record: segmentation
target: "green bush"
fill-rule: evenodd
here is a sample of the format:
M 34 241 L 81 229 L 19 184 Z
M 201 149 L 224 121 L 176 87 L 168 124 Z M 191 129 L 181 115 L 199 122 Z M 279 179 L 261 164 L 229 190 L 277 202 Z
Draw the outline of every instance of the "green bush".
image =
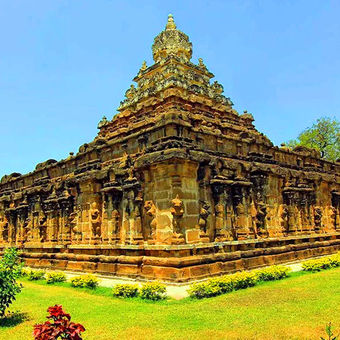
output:
M 288 276 L 289 268 L 285 266 L 273 266 L 258 270 L 257 269 L 256 274 L 257 276 L 259 281 L 269 281 L 280 280 Z
M 233 290 L 234 289 L 234 285 L 233 276 L 231 275 L 226 275 L 219 277 L 215 278 L 211 278 L 209 281 L 212 286 L 214 287 L 218 286 L 220 289 L 221 294 L 229 292 Z M 213 289 L 217 291 L 217 288 Z
M 309 260 L 302 263 L 302 267 L 304 271 L 308 271 L 315 272 L 323 270 L 340 266 L 340 253 L 337 253 L 337 254 L 330 256 L 322 258 Z
M 246 271 L 228 275 L 226 275 L 219 277 L 212 278 L 206 281 L 192 284 L 189 288 L 188 291 L 189 296 L 196 298 L 212 297 L 226 293 L 235 290 L 242 289 L 256 285 L 258 280 L 258 276 L 253 272 L 244 272 Z
M 138 284 L 118 284 L 113 287 L 113 295 L 117 297 L 122 297 L 126 298 L 139 296 L 138 295 Z
M 44 279 L 45 273 L 45 271 L 43 270 L 36 270 L 30 269 L 32 270 L 27 271 L 27 279 L 31 281 L 37 280 L 41 280 Z
M 66 274 L 62 272 L 47 272 L 45 276 L 47 284 L 52 284 L 56 282 L 65 282 L 66 280 Z
M 211 282 L 211 280 L 206 281 L 192 284 L 189 288 L 188 291 L 189 296 L 194 297 L 199 299 L 207 297 L 211 297 L 215 296 L 220 295 L 222 294 L 222 290 L 219 284 L 219 280 L 215 278 L 214 282 Z
M 82 276 L 77 276 L 70 279 L 70 281 L 72 286 L 74 287 L 78 287 L 82 288 L 83 286 Z
M 165 285 L 158 282 L 148 282 L 144 284 L 143 284 L 139 292 L 141 298 L 144 299 L 154 300 L 158 300 L 166 298 L 166 287 Z
M 32 269 L 28 267 L 23 267 L 21 270 L 21 276 L 26 277 L 27 277 L 29 273 L 30 273 Z
M 231 275 L 231 279 L 233 283 L 233 286 L 234 290 L 244 289 L 250 287 L 255 286 L 257 282 L 257 277 L 256 273 L 252 272 L 248 272 L 242 271 L 244 272 L 238 272 L 234 274 Z
M 9 306 L 15 299 L 15 295 L 21 291 L 22 287 L 17 281 L 21 274 L 22 267 L 18 253 L 16 248 L 8 248 L 4 250 L 3 258 L 0 261 L 0 318 L 4 316 L 6 310 Z
M 289 268 L 282 266 L 273 266 L 252 272 L 248 272 L 244 271 L 229 275 L 226 275 L 219 277 L 212 278 L 206 281 L 192 284 L 189 288 L 188 291 L 189 296 L 193 298 L 199 298 L 211 297 L 219 295 L 236 290 L 243 289 L 254 286 L 260 281 L 265 281 L 278 280 L 288 276 Z
M 94 275 L 90 274 L 85 274 L 87 275 L 78 276 L 74 277 L 70 280 L 73 287 L 88 288 L 94 289 L 98 286 L 99 282 L 98 278 Z

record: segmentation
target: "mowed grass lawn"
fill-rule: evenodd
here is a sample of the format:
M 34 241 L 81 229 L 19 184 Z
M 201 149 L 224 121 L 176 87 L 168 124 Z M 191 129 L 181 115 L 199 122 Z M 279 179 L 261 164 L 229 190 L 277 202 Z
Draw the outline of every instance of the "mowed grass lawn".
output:
M 320 339 L 320 336 L 325 336 L 325 324 L 331 321 L 337 330 L 340 330 L 340 268 L 316 273 L 295 273 L 291 277 L 281 281 L 265 283 L 255 287 L 230 293 L 219 297 L 201 300 L 184 299 L 179 301 L 171 300 L 156 302 L 150 302 L 137 299 L 121 299 L 110 297 L 111 291 L 106 288 L 100 288 L 94 293 L 61 285 L 49 286 L 43 283 L 34 283 L 23 280 L 24 288 L 10 310 L 27 313 L 28 318 L 20 323 L 0 326 L 0 340 L 32 340 L 32 330 L 35 323 L 45 321 L 47 307 L 56 304 L 62 304 L 65 310 L 71 314 L 73 321 L 81 323 L 87 328 L 83 335 L 84 340 L 137 339 L 259 339 Z

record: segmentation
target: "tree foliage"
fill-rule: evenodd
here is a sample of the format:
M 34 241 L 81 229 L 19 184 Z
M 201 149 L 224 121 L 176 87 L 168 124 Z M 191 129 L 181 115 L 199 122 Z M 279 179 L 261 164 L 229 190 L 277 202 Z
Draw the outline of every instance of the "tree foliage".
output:
M 15 295 L 21 291 L 22 287 L 18 282 L 17 284 L 17 279 L 20 275 L 22 266 L 20 262 L 20 259 L 16 248 L 8 248 L 4 250 L 4 254 L 0 262 L 0 318 L 4 316 L 6 310 L 9 306 L 15 299 Z
M 340 121 L 334 118 L 332 119 L 328 117 L 322 117 L 315 122 L 311 127 L 307 128 L 302 132 L 299 135 L 296 140 L 290 140 L 287 144 L 288 147 L 304 146 L 309 148 L 313 148 L 319 151 L 322 157 L 328 160 L 335 161 L 340 158 Z

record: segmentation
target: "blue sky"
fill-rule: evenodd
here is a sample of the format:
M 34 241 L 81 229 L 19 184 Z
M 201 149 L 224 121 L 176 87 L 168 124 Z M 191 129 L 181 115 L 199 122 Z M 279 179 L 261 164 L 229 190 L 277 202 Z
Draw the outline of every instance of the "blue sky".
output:
M 144 58 L 150 66 L 152 62 L 151 46 L 154 37 L 164 28 L 168 13 L 172 13 L 178 28 L 188 34 L 193 44 L 193 62 L 202 57 L 208 68 L 224 86 L 225 94 L 231 98 L 239 112 L 246 109 L 254 115 L 256 128 L 265 134 L 276 144 L 296 137 L 300 131 L 309 126 L 319 117 L 326 115 L 340 119 L 340 1 L 320 0 L 316 1 L 286 0 L 259 1 L 235 0 L 128 1 L 116 1 L 102 0 L 90 1 L 36 0 L 32 1 L 0 0 L 0 176 L 14 172 L 26 173 L 33 170 L 36 164 L 51 158 L 59 160 L 66 157 L 70 151 L 76 152 L 81 144 L 93 140 L 97 132 L 96 125 L 104 114 L 111 119 Z

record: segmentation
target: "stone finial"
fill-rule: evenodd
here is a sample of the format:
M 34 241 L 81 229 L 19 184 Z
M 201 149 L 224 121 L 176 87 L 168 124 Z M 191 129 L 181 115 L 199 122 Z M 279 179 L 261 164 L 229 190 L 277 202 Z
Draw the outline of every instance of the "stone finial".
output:
M 97 128 L 99 129 L 104 126 L 108 123 L 108 121 L 106 117 L 107 116 L 103 116 L 101 120 L 98 124 Z
M 200 58 L 198 59 L 199 63 L 198 66 L 201 68 L 205 68 L 206 70 L 206 65 L 204 63 L 202 58 Z
M 215 93 L 219 95 L 223 93 L 223 87 L 219 82 L 215 81 L 214 81 L 212 85 L 211 86 L 211 87 Z
M 154 61 L 157 63 L 166 60 L 167 57 L 172 56 L 180 59 L 186 62 L 190 60 L 192 56 L 192 45 L 190 41 L 188 36 L 179 30 L 174 22 L 173 17 L 170 13 L 166 26 L 165 30 L 155 37 L 153 46 L 152 47 Z
M 147 68 L 147 64 L 145 60 L 144 60 L 140 69 L 141 72 L 142 70 L 142 72 L 146 70 Z
M 135 96 L 136 92 L 136 89 L 134 85 L 132 83 L 130 87 L 128 90 L 127 90 L 125 94 L 126 98 L 131 99 Z
M 176 25 L 174 21 L 173 16 L 174 15 L 170 14 L 168 16 L 168 20 L 166 26 L 166 30 L 172 30 L 176 29 Z

